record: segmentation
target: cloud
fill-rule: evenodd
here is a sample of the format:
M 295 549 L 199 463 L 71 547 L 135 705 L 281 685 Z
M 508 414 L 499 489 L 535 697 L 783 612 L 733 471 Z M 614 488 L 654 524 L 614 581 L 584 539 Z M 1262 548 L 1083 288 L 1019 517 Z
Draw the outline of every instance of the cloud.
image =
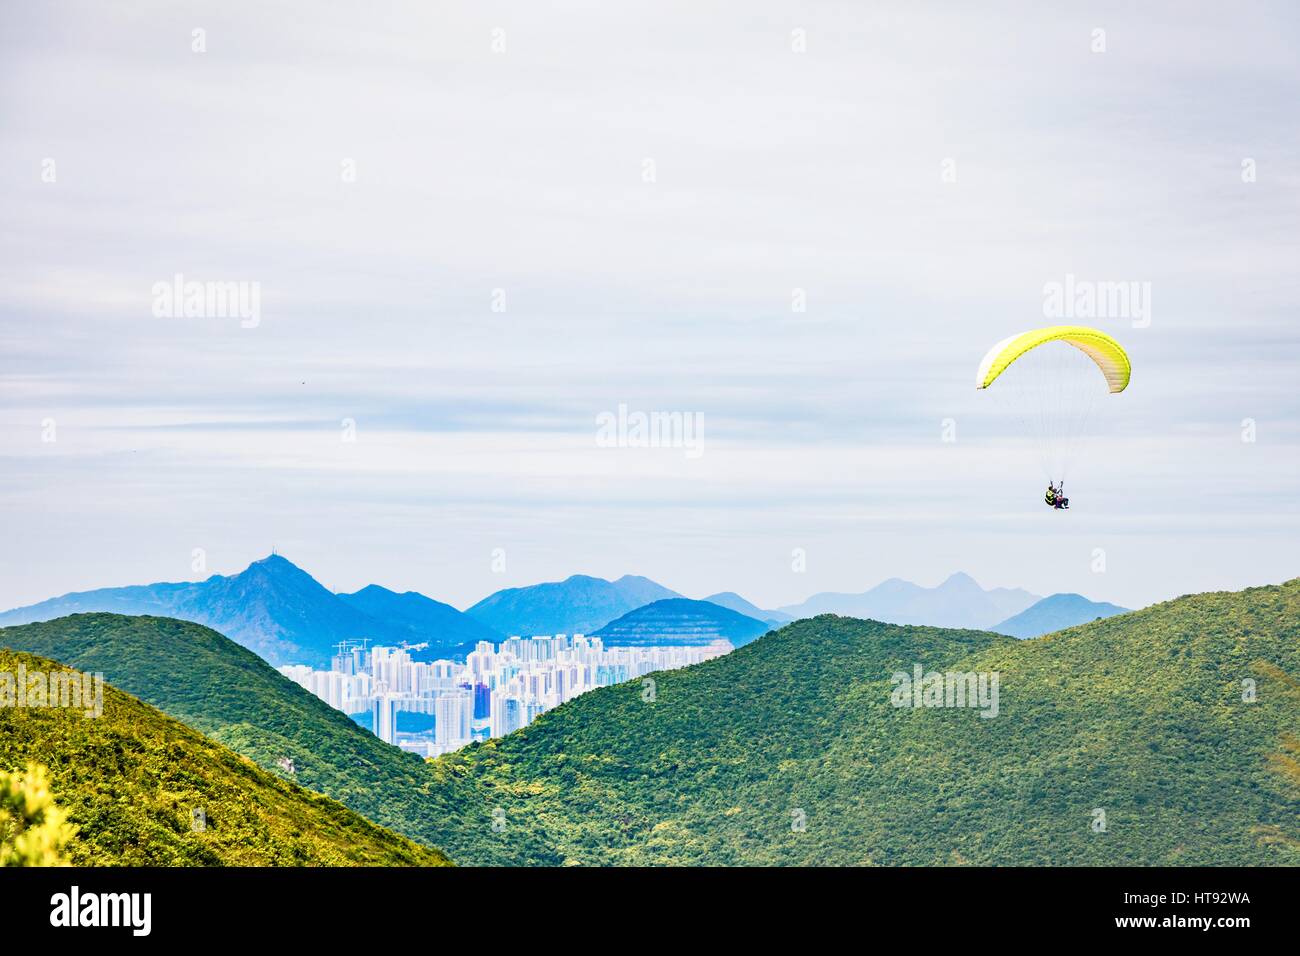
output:
M 475 557 L 510 539 L 512 575 L 559 578 L 573 571 L 660 573 L 685 594 L 734 589 L 773 606 L 821 589 L 860 589 L 895 573 L 936 581 L 960 566 L 986 582 L 1084 592 L 1128 604 L 1290 569 L 1282 533 L 1295 530 L 1297 423 L 1297 146 L 1293 19 L 1284 3 L 1195 18 L 1181 5 L 917 10 L 914 4 L 712 7 L 695 4 L 441 7 L 86 3 L 12 6 L 0 14 L 0 196 L 12 226 L 0 240 L 0 449 L 7 477 L 0 501 L 25 554 L 0 580 L 0 606 L 84 586 L 161 577 L 200 544 L 231 570 L 278 541 L 333 581 L 397 583 L 465 604 L 502 585 Z M 1135 383 L 1078 477 L 1076 527 L 1120 540 L 1110 578 L 1091 577 L 1085 548 L 1034 522 L 1038 477 L 1002 422 L 985 414 L 969 381 L 989 343 L 1043 321 L 1043 285 L 1066 276 L 1152 283 L 1152 326 L 1110 322 L 1135 359 Z M 594 416 L 618 406 L 704 415 L 704 458 L 594 447 Z M 259 282 L 265 318 L 255 330 L 229 319 L 155 319 L 149 289 L 179 272 L 195 280 Z M 791 575 L 787 553 L 801 541 L 819 554 L 805 577 Z M 958 421 L 958 448 L 939 444 L 940 421 Z M 1188 533 L 1217 542 L 1189 564 Z M 342 419 L 357 421 L 358 443 L 339 442 Z M 807 53 L 790 52 L 793 28 L 807 30 Z M 1259 426 L 1255 445 L 1239 440 L 1244 418 Z M 1089 51 L 1096 27 L 1106 29 L 1106 53 Z M 205 29 L 206 53 L 191 52 L 193 29 Z M 44 420 L 57 422 L 58 442 L 41 442 Z

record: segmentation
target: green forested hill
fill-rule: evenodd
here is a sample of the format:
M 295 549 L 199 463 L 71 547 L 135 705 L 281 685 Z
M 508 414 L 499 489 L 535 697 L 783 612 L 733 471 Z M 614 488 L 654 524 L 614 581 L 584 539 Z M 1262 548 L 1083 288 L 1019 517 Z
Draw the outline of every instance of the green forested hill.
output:
M 522 732 L 426 764 L 383 744 L 251 655 L 208 629 L 169 619 L 87 615 L 0 631 L 0 647 L 16 644 L 105 675 L 271 768 L 281 755 L 294 758 L 299 782 L 331 793 L 367 815 L 445 851 L 458 863 L 543 864 L 1298 864 L 1300 852 L 1300 580 L 1280 586 L 1193 596 L 1027 642 L 975 631 L 897 626 L 830 616 L 796 622 L 722 658 L 652 678 L 595 691 L 544 715 Z M 998 671 L 1000 716 L 986 720 L 970 709 L 900 709 L 890 706 L 890 673 L 919 664 L 927 670 Z M 1242 702 L 1244 680 L 1256 681 L 1258 702 Z M 1105 812 L 1106 832 L 1092 829 L 1098 809 Z
M 440 821 L 424 812 L 424 799 L 430 779 L 425 762 L 380 740 L 274 669 L 258 656 L 205 626 L 169 618 L 88 612 L 50 621 L 0 629 L 0 645 L 48 657 L 83 671 L 104 673 L 106 680 L 274 772 L 283 757 L 294 761 L 294 780 L 305 787 L 324 793 L 380 824 L 435 847 Z
M 446 857 L 375 825 L 340 804 L 280 778 L 116 688 L 105 685 L 103 715 L 92 718 L 69 708 L 0 706 L 0 769 L 19 771 L 31 762 L 48 767 L 51 795 L 79 832 L 65 848 L 71 862 L 78 865 L 443 865 Z M 62 665 L 40 657 L 0 649 L 0 673 L 62 671 Z M 192 825 L 194 809 L 203 810 L 206 822 L 200 833 Z
M 640 864 L 1300 864 L 1300 775 L 1295 772 L 1296 733 L 1300 728 L 1300 583 L 1193 596 L 1027 642 L 977 632 L 894 626 L 830 616 L 797 622 L 729 655 L 682 671 L 657 674 L 652 703 L 641 681 L 593 692 L 547 714 L 519 733 L 442 758 L 433 765 L 442 783 L 433 795 L 449 828 L 439 844 L 461 863 Z M 928 669 L 999 672 L 1000 715 L 986 720 L 970 709 L 901 709 L 890 706 L 890 674 L 919 663 Z M 1244 680 L 1257 682 L 1257 702 L 1242 702 Z M 496 809 L 499 833 L 483 827 Z M 1105 833 L 1093 828 L 1104 810 Z

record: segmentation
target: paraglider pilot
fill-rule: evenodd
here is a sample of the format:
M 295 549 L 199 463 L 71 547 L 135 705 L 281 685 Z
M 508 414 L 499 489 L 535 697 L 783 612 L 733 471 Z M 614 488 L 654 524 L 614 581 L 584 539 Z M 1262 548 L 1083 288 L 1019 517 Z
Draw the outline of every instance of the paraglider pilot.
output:
M 1045 493 L 1045 502 L 1051 507 L 1058 509 L 1068 509 L 1069 505 L 1069 499 L 1063 496 L 1063 481 L 1059 487 L 1050 482 Z

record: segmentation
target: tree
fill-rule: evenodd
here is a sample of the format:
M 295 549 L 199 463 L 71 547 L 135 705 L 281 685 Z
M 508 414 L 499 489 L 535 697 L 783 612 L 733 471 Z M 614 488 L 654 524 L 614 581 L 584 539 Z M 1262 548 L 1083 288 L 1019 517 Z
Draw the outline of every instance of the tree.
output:
M 66 821 L 66 814 L 56 805 L 48 788 L 46 767 L 29 762 L 23 774 L 0 771 L 0 866 L 60 866 L 69 864 L 63 853 L 63 846 L 75 836 L 75 828 Z

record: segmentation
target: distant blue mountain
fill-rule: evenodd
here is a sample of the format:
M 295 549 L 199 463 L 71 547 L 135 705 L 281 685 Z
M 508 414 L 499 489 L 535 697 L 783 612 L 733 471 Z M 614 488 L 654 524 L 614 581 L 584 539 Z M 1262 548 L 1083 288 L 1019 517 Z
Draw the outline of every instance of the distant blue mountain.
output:
M 552 582 L 498 591 L 467 609 L 467 614 L 499 633 L 515 636 L 529 636 L 567 633 L 589 634 L 631 610 L 664 598 L 677 598 L 682 596 L 644 577 L 627 575 L 614 581 L 583 575 L 574 575 L 561 582 Z
M 776 625 L 787 623 L 793 620 L 790 615 L 782 611 L 761 609 L 735 592 L 728 591 L 714 594 L 702 600 L 725 607 L 744 615 Z
M 429 647 L 412 655 L 422 661 L 448 655 L 466 640 L 466 628 L 416 630 L 409 619 L 391 621 L 373 616 L 329 591 L 303 570 L 281 556 L 273 555 L 250 564 L 242 573 L 229 576 L 215 575 L 201 582 L 161 583 L 73 593 L 0 614 L 0 626 L 43 621 L 83 611 L 106 611 L 134 615 L 145 614 L 177 618 L 209 626 L 274 664 L 297 663 L 325 666 L 339 641 L 367 638 L 374 644 L 429 643 Z M 438 644 L 445 632 L 451 645 Z
M 952 575 L 936 588 L 926 588 L 901 579 L 889 579 L 871 590 L 858 594 L 826 592 L 814 595 L 800 605 L 788 606 L 780 609 L 796 618 L 805 618 L 830 613 L 897 624 L 980 629 L 988 629 L 996 623 L 1027 608 L 1039 597 L 1021 589 L 984 589 L 968 575 L 959 572 Z
M 673 598 L 657 601 L 633 610 L 594 632 L 609 647 L 632 646 L 686 646 L 707 644 L 719 639 L 726 639 L 738 648 L 772 629 L 770 624 L 708 601 Z
M 378 585 L 372 584 L 354 593 L 341 593 L 337 595 L 341 600 L 370 617 L 396 627 L 406 627 L 409 633 L 406 639 L 413 643 L 428 643 L 432 647 L 457 650 L 467 654 L 478 641 L 503 642 L 504 636 L 454 607 L 413 591 L 398 593 Z
M 452 606 L 415 591 L 395 592 L 376 584 L 370 584 L 351 594 L 337 594 L 340 600 L 373 618 L 394 626 L 407 628 L 409 641 L 451 648 L 456 645 L 465 645 L 469 651 L 479 640 L 498 644 L 507 638 Z
M 1031 638 L 1102 618 L 1127 613 L 1129 609 L 1105 602 L 1094 602 L 1076 593 L 1057 593 L 1044 598 L 1025 610 L 990 628 L 994 632 L 1020 638 Z

